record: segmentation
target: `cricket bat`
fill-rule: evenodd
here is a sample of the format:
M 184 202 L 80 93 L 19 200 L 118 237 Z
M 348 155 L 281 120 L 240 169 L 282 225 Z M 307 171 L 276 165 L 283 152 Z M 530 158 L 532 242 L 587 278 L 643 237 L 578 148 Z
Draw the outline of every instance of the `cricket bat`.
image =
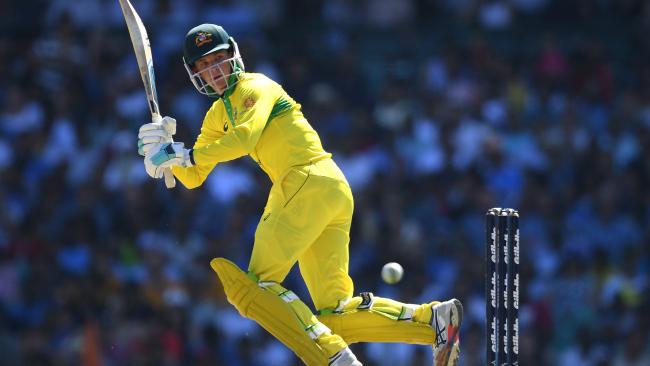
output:
M 129 0 L 119 0 L 120 5 L 123 13 L 130 36 L 143 82 L 149 107 L 152 117 L 152 121 L 160 121 L 161 117 L 156 89 L 154 72 L 152 55 L 150 43 L 146 30 L 139 16 L 132 5 Z M 171 188 L 175 187 L 176 181 L 170 168 L 164 168 L 164 180 L 167 188 Z

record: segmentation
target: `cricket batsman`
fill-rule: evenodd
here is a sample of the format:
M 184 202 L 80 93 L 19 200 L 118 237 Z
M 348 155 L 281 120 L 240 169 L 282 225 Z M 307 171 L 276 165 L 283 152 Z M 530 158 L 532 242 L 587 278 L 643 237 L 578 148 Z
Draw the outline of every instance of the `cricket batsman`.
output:
M 191 149 L 171 138 L 176 129 L 175 120 L 170 116 L 140 127 L 138 144 L 148 175 L 159 180 L 165 168 L 171 168 L 175 177 L 190 189 L 200 186 L 216 165 L 248 155 L 259 165 L 273 183 L 268 200 L 257 227 L 250 262 L 246 273 L 225 258 L 216 258 L 209 262 L 222 284 L 228 300 L 242 315 L 255 321 L 288 347 L 307 365 L 356 366 L 361 365 L 347 345 L 357 342 L 401 342 L 432 345 L 435 366 L 456 365 L 459 357 L 459 333 L 463 310 L 459 300 L 413 305 L 375 296 L 368 291 L 353 297 L 353 282 L 348 274 L 349 256 L 349 235 L 353 211 L 353 196 L 347 180 L 328 152 L 322 146 L 319 136 L 305 118 L 300 105 L 289 96 L 280 85 L 262 74 L 246 72 L 235 40 L 219 25 L 202 24 L 188 31 L 184 43 L 184 64 L 192 83 L 200 93 L 216 99 L 204 117 L 200 133 Z M 317 310 L 315 315 L 294 292 L 281 284 L 296 261 Z

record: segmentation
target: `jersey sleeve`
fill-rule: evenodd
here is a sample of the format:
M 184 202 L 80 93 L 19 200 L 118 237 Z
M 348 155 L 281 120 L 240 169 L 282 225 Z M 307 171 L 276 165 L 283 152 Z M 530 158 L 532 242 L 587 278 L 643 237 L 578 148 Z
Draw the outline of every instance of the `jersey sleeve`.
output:
M 201 185 L 216 165 L 216 163 L 202 164 L 197 164 L 188 168 L 177 166 L 172 167 L 173 174 L 186 187 L 190 189 L 195 188 Z M 197 138 L 193 147 L 195 149 L 208 145 L 220 139 L 225 134 L 216 126 L 218 126 L 214 111 L 215 105 L 206 114 L 203 122 L 200 133 Z
M 234 105 L 230 108 L 237 111 L 232 117 L 234 128 L 218 139 L 208 144 L 195 148 L 193 154 L 196 165 L 211 165 L 235 159 L 248 154 L 253 151 L 269 118 L 276 99 L 276 92 L 271 83 L 257 82 L 239 85 L 241 94 L 232 100 L 239 105 Z

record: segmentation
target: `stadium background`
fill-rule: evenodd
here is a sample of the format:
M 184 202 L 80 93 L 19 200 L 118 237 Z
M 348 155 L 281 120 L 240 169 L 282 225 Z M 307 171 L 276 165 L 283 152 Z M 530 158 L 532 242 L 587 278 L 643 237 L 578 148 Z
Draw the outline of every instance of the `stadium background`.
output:
M 483 213 L 491 206 L 515 207 L 521 211 L 522 253 L 521 363 L 525 365 L 650 365 L 649 229 L 650 219 L 650 2 L 631 0 L 451 0 L 265 1 L 134 0 L 151 37 L 162 112 L 178 118 L 177 140 L 192 142 L 210 101 L 193 90 L 181 62 L 181 42 L 187 30 L 202 21 L 221 24 L 238 40 L 248 71 L 262 71 L 282 84 L 300 104 L 354 187 L 356 207 L 351 246 L 351 272 L 358 289 L 415 303 L 458 296 L 465 304 L 461 365 L 480 365 L 484 356 Z M 227 304 L 208 261 L 222 255 L 245 267 L 270 181 L 247 159 L 219 166 L 200 190 L 168 189 L 147 177 L 136 149 L 136 129 L 149 118 L 131 44 L 116 0 L 59 1 L 0 1 L 0 206 L 0 363 L 4 365 L 297 365 L 289 352 Z M 365 365 L 430 365 L 429 347 L 373 344 L 352 346 Z M 381 283 L 379 270 L 386 261 L 400 261 L 406 269 L 404 281 L 392 287 Z M 303 284 L 293 272 L 285 284 L 307 299 Z

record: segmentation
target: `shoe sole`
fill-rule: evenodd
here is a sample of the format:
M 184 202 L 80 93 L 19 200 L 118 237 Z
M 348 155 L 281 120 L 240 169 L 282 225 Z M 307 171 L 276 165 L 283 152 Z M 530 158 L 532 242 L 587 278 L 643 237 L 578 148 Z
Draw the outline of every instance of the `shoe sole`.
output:
M 460 354 L 460 344 L 459 339 L 460 327 L 462 323 L 463 313 L 463 307 L 461 302 L 456 299 L 452 299 L 454 307 L 451 311 L 456 311 L 457 317 L 457 323 L 448 325 L 448 342 L 439 353 L 434 365 L 437 366 L 456 366 L 458 362 Z

